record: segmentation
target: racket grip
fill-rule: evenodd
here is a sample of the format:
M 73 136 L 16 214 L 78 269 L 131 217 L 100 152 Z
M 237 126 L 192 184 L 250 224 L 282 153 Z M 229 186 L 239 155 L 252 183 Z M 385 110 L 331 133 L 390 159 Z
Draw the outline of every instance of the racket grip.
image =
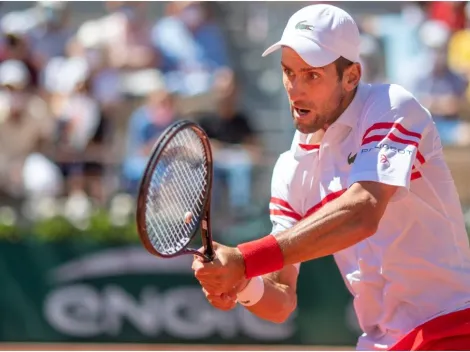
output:
M 206 261 L 211 262 L 215 257 L 215 252 L 213 248 L 211 234 L 210 236 L 209 229 L 206 218 L 205 220 L 204 218 L 201 229 L 202 241 L 205 249 L 204 254 Z
M 213 249 L 211 243 L 210 245 L 206 247 L 205 251 L 204 255 L 205 253 L 206 260 L 210 262 L 214 260 L 215 256 L 215 253 Z

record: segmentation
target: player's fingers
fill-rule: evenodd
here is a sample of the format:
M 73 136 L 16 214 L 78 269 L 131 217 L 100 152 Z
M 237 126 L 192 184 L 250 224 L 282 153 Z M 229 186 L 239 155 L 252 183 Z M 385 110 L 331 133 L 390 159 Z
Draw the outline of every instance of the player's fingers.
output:
M 216 283 L 206 282 L 201 282 L 200 280 L 200 283 L 202 287 L 207 293 L 215 295 L 219 295 L 225 291 L 220 290 L 220 285 Z
M 219 282 L 220 280 L 217 275 L 216 275 L 212 272 L 209 270 L 204 269 L 206 268 L 197 268 L 195 269 L 194 270 L 194 274 L 196 278 L 200 281 L 202 280 L 210 282 Z
M 193 262 L 202 262 L 205 260 L 199 255 L 193 255 Z
M 214 302 L 225 302 L 227 303 L 235 301 L 235 299 L 233 299 L 228 295 L 224 293 L 217 293 L 211 292 L 211 291 L 204 288 L 202 290 L 207 299 Z
M 192 269 L 196 272 L 194 273 L 201 276 L 212 275 L 216 270 L 217 272 L 217 269 L 213 264 L 197 260 L 194 260 L 192 264 Z
M 228 296 L 220 295 L 209 295 L 207 296 L 206 297 L 210 304 L 217 308 L 221 310 L 228 310 L 233 309 L 236 305 L 236 301 L 229 299 L 228 300 Z
M 192 270 L 196 271 L 201 270 L 204 266 L 203 267 L 203 262 L 198 259 L 198 256 L 195 256 L 195 258 L 192 263 L 192 267 L 191 265 Z
M 200 274 L 196 272 L 195 275 L 196 279 L 200 282 L 202 286 L 207 287 L 216 287 L 219 291 L 223 292 L 227 292 L 232 291 L 234 286 L 235 286 L 232 282 L 227 280 L 224 276 L 216 275 L 200 275 Z
M 210 276 L 214 278 L 218 277 L 219 282 L 224 273 L 224 269 L 225 268 L 221 267 L 220 262 L 216 261 L 212 262 L 207 262 L 193 261 L 192 265 L 192 269 L 194 270 L 196 276 L 199 277 Z
M 230 281 L 225 280 L 223 277 L 217 276 L 200 276 L 196 275 L 197 279 L 203 287 L 207 289 L 209 292 L 217 294 L 230 292 L 234 291 L 234 284 Z
M 205 286 L 207 287 L 202 286 L 202 291 L 206 297 L 210 296 L 214 296 L 221 297 L 222 299 L 234 301 L 237 299 L 236 294 L 235 296 L 222 291 L 216 286 Z
M 213 241 L 212 243 L 212 247 L 214 251 L 218 249 L 219 245 L 217 242 Z M 203 254 L 205 253 L 205 247 L 203 246 L 199 248 L 198 251 L 199 252 Z
M 218 297 L 222 300 L 235 300 L 228 295 L 224 293 L 220 292 L 218 292 L 218 290 L 211 289 L 207 289 L 203 287 L 203 293 L 204 293 L 206 297 Z

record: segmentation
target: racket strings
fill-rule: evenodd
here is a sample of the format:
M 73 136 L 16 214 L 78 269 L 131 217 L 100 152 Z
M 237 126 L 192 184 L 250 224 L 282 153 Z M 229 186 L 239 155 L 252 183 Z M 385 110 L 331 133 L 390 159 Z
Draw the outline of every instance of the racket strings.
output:
M 154 169 L 147 195 L 146 223 L 150 241 L 156 250 L 163 254 L 173 254 L 179 251 L 187 245 L 202 213 L 207 186 L 207 163 L 204 145 L 197 134 L 191 129 L 184 129 L 176 134 L 167 145 Z M 190 212 L 192 216 L 188 219 L 186 215 Z

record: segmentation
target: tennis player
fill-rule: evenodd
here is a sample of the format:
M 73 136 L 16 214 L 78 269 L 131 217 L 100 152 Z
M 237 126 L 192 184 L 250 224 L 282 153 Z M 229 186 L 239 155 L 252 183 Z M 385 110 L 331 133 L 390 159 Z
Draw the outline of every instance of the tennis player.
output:
M 272 232 L 258 240 L 241 244 L 235 248 L 215 244 L 217 259 L 207 264 L 195 258 L 192 266 L 210 303 L 220 309 L 232 309 L 237 301 L 259 317 L 275 322 L 284 322 L 296 306 L 296 291 L 299 263 L 333 254 L 346 285 L 354 297 L 354 307 L 363 332 L 356 347 L 361 350 L 470 350 L 470 250 L 459 200 L 451 174 L 444 160 L 440 138 L 429 113 L 406 89 L 394 84 L 373 85 L 362 83 L 359 59 L 360 38 L 357 25 L 348 13 L 332 5 L 312 5 L 301 9 L 290 18 L 280 41 L 267 49 L 263 57 L 280 48 L 283 81 L 289 100 L 296 131 L 291 148 L 279 157 L 273 172 L 270 211 L 273 227 Z

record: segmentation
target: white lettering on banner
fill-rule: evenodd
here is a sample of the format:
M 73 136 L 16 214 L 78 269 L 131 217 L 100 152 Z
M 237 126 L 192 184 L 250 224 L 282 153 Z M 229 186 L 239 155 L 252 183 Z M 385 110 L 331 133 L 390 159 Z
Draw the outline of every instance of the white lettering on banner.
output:
M 100 331 L 99 320 L 101 300 L 99 293 L 90 286 L 84 285 L 77 285 L 62 288 L 53 292 L 46 297 L 44 312 L 46 318 L 55 329 L 65 334 L 81 337 L 89 337 L 94 335 Z
M 161 322 L 158 315 L 162 309 L 161 302 L 158 292 L 152 287 L 146 287 L 141 291 L 140 298 L 140 303 L 131 295 L 120 287 L 111 285 L 104 288 L 102 295 L 102 302 L 104 309 L 103 316 L 104 314 L 103 332 L 109 335 L 116 336 L 122 331 L 125 317 L 141 332 L 145 335 L 150 336 L 161 328 Z
M 283 324 L 274 324 L 266 322 L 254 316 L 240 307 L 228 312 L 219 311 L 209 305 L 198 287 L 180 287 L 160 292 L 153 286 L 143 287 L 137 299 L 121 287 L 114 285 L 109 285 L 100 290 L 90 285 L 82 284 L 76 284 L 55 289 L 46 297 L 44 305 L 44 312 L 46 319 L 53 328 L 64 334 L 75 337 L 96 337 L 102 335 L 116 336 L 121 333 L 125 322 L 129 323 L 144 336 L 155 336 L 163 332 L 177 338 L 194 339 L 207 338 L 217 334 L 225 338 L 232 338 L 242 332 L 246 335 L 259 340 L 281 340 L 291 337 L 295 331 L 295 326 L 291 319 Z

